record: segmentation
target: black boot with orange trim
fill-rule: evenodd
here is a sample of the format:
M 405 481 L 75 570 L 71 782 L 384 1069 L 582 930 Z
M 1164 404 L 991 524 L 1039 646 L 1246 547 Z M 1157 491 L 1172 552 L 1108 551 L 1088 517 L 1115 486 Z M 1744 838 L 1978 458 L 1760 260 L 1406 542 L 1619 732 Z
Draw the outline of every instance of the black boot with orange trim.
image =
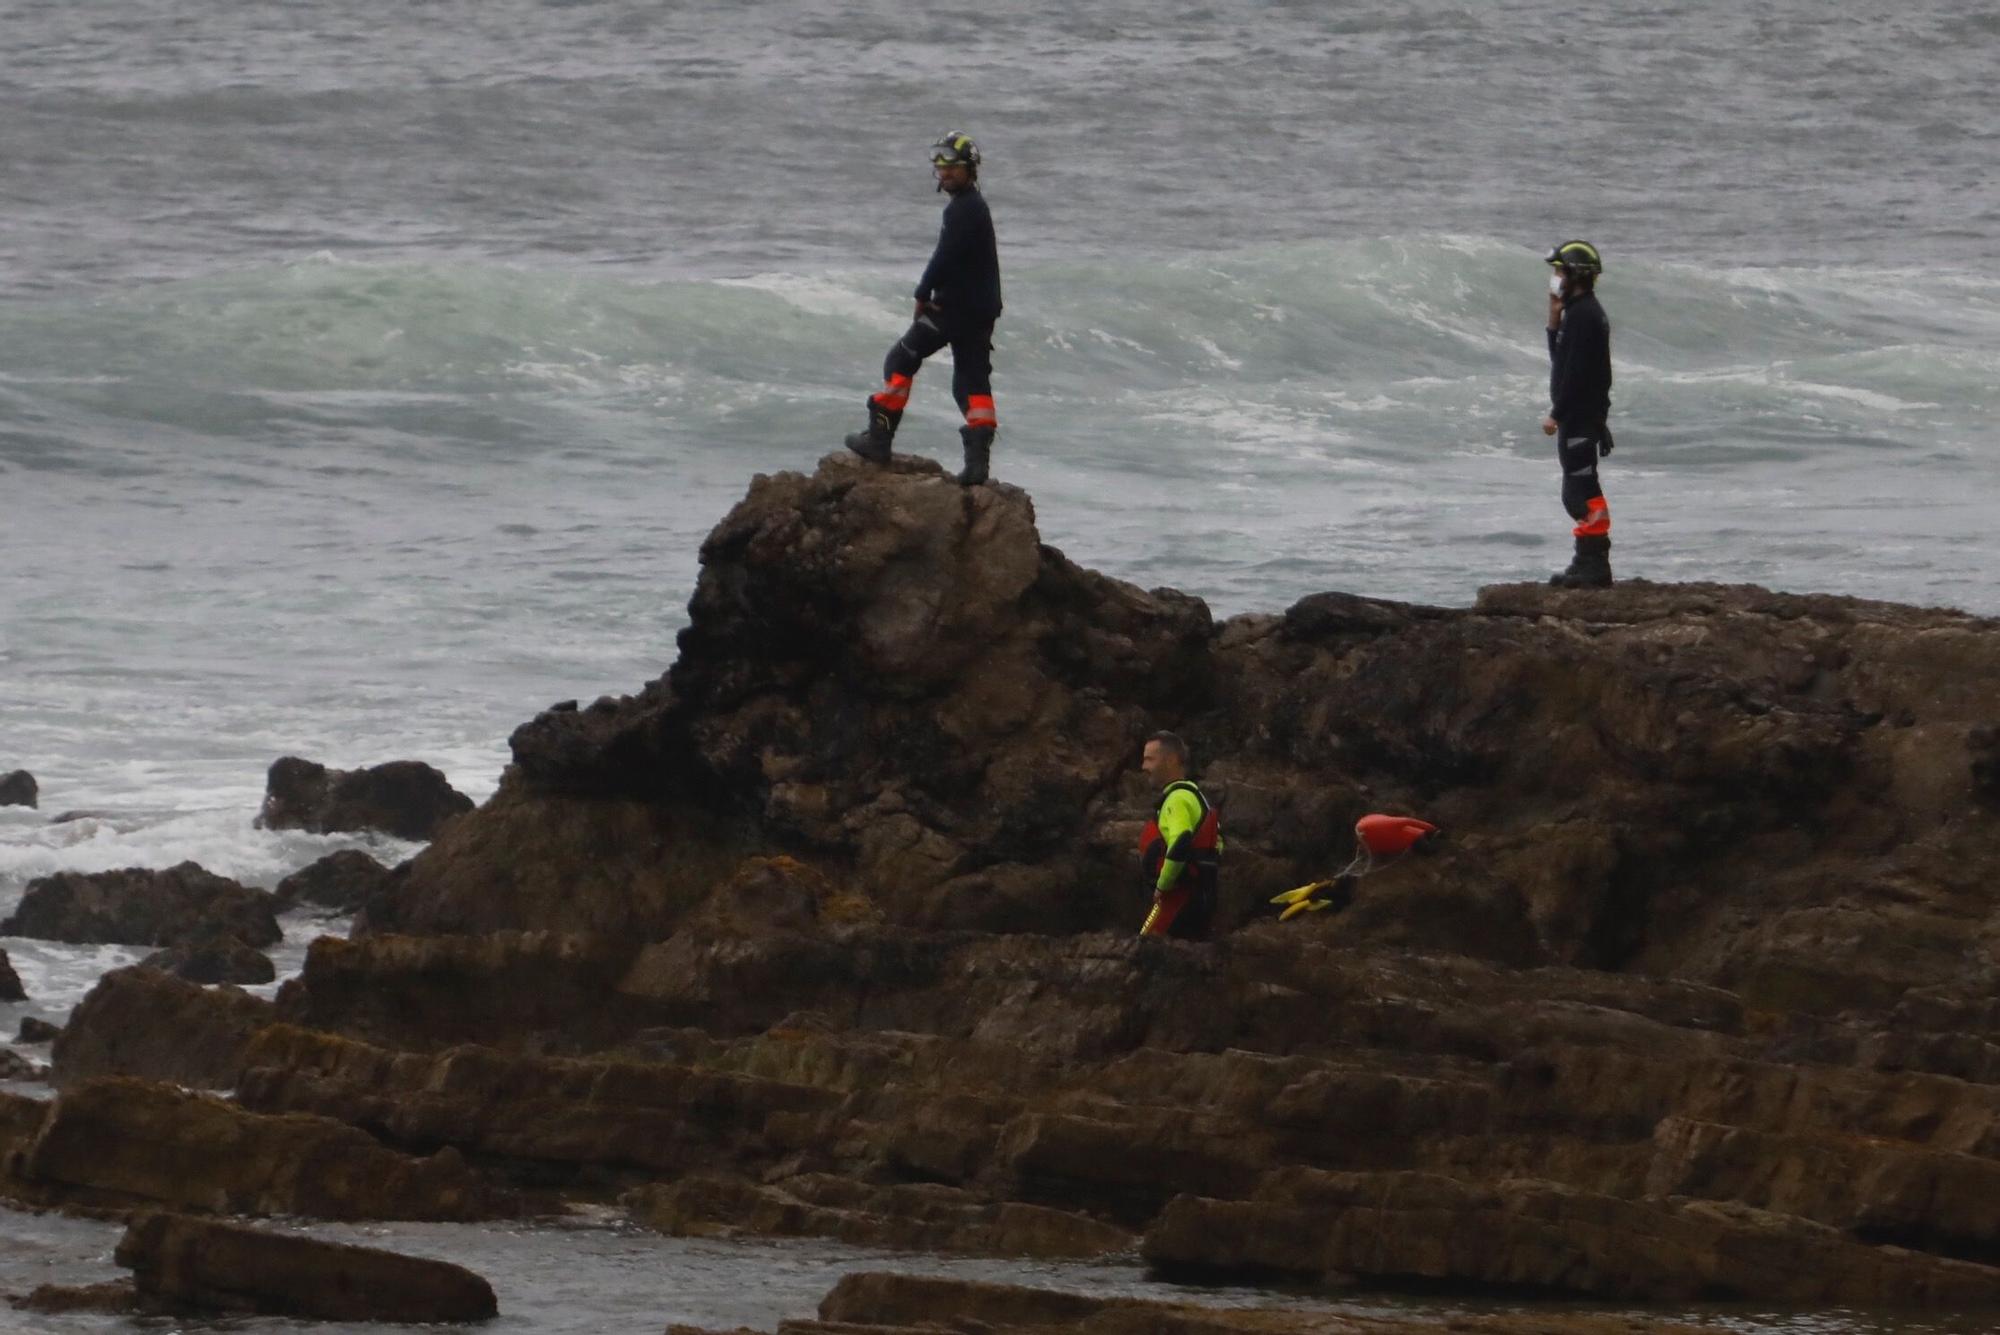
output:
M 884 465 L 890 460 L 892 442 L 902 414 L 902 409 L 887 407 L 871 396 L 868 402 L 868 425 L 863 431 L 850 434 L 844 439 L 846 447 L 869 462 Z
M 1551 586 L 1563 588 L 1608 588 L 1614 584 L 1609 560 L 1610 540 L 1609 536 L 1579 535 L 1575 539 L 1575 551 L 1569 566 L 1563 571 L 1551 576 L 1549 582 Z
M 985 483 L 988 479 L 991 447 L 997 429 L 991 426 L 965 426 L 960 429 L 964 455 L 964 466 L 956 478 L 960 484 L 970 486 Z

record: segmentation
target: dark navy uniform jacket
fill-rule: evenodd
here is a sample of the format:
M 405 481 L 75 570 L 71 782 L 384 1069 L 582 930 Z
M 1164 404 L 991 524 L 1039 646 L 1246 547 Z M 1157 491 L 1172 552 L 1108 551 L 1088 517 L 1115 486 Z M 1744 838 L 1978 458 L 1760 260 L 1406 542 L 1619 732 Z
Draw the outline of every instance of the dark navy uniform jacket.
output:
M 1609 320 L 1593 291 L 1568 299 L 1557 329 L 1547 332 L 1552 367 L 1549 416 L 1571 434 L 1584 433 L 1607 422 L 1612 382 Z
M 977 186 L 970 185 L 954 194 L 944 210 L 938 245 L 915 290 L 915 298 L 938 306 L 946 322 L 953 325 L 991 324 L 1000 314 L 1002 307 L 997 245 L 990 212 Z

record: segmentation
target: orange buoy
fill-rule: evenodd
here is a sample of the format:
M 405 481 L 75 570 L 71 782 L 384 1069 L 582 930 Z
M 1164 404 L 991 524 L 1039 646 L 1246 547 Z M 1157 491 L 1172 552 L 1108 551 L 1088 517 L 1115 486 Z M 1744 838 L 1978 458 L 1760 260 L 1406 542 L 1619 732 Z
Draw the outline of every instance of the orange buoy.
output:
M 1355 831 L 1359 845 L 1374 857 L 1400 856 L 1426 837 L 1437 833 L 1437 827 L 1418 818 L 1377 814 L 1364 815 L 1356 822 Z

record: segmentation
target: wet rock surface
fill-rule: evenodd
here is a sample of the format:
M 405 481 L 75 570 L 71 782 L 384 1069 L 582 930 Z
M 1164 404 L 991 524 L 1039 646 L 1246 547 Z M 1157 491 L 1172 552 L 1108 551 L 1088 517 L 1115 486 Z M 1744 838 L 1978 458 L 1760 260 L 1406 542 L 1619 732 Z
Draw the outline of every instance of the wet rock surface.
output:
M 896 1332 L 1076 1332 L 1080 1335 L 1254 1335 L 1407 1335 L 1430 1327 L 1410 1319 L 1362 1317 L 1298 1308 L 1222 1309 L 963 1280 L 867 1272 L 846 1275 L 821 1302 L 816 1321 L 781 1322 L 779 1335 L 853 1335 Z M 1471 1335 L 1693 1335 L 1694 1327 L 1642 1317 L 1610 1317 L 1550 1310 L 1525 1314 L 1452 1317 L 1449 1329 Z
M 0 933 L 66 942 L 169 946 L 216 936 L 232 937 L 254 948 L 274 944 L 282 938 L 270 894 L 211 873 L 190 860 L 167 870 L 127 869 L 97 873 L 64 872 L 30 881 L 15 912 L 0 924 Z
M 46 1021 L 33 1016 L 26 1016 L 21 1019 L 14 1042 L 21 1044 L 37 1044 L 50 1043 L 61 1031 L 59 1027 Z
M 13 1298 L 12 1303 L 17 1309 L 44 1314 L 87 1312 L 114 1314 L 136 1314 L 140 1309 L 140 1298 L 135 1284 L 128 1278 L 87 1285 L 40 1285 L 26 1295 Z
M 275 968 L 268 956 L 231 935 L 206 936 L 170 947 L 141 959 L 139 967 L 154 969 L 200 984 L 261 984 L 275 981 Z
M 349 914 L 359 911 L 370 898 L 382 892 L 392 874 L 391 870 L 364 852 L 350 849 L 334 852 L 280 881 L 273 891 L 281 910 L 306 905 L 335 914 Z
M 89 1081 L 61 1093 L 7 1173 L 19 1195 L 48 1201 L 112 1207 L 151 1205 L 227 1214 L 285 1214 L 325 1218 L 476 1219 L 518 1213 L 516 1202 L 487 1188 L 450 1147 L 423 1159 L 386 1149 L 362 1130 L 320 1117 L 260 1115 L 213 1096 L 185 1092 L 157 1083 L 117 1077 Z
M 711 536 L 675 667 L 631 696 L 547 711 L 518 730 L 501 789 L 368 895 L 353 940 L 321 939 L 271 1008 L 193 999 L 146 970 L 108 975 L 56 1046 L 56 1077 L 197 1075 L 236 1089 L 239 1116 L 350 1129 L 393 1164 L 451 1152 L 461 1195 L 620 1202 L 633 1219 L 672 1233 L 806 1235 L 1010 1254 L 1086 1256 L 1133 1246 L 1166 1272 L 1633 1301 L 1698 1296 L 1848 1305 L 1984 1307 L 2000 1298 L 2000 1234 L 1986 1205 L 2000 1186 L 2000 827 L 1990 818 L 2000 695 L 2000 625 L 1957 613 L 1727 586 L 1491 587 L 1464 610 L 1328 595 L 1218 624 L 1197 599 L 1105 580 L 1039 543 L 1028 498 L 1010 487 L 961 488 L 921 461 L 873 471 L 830 458 L 815 474 L 761 478 Z M 1187 736 L 1228 838 L 1219 938 L 1203 944 L 1140 939 L 1134 844 L 1155 796 L 1135 774 L 1140 742 L 1161 726 Z M 1267 898 L 1345 864 L 1366 811 L 1420 814 L 1449 832 L 1441 852 L 1368 875 L 1347 909 L 1275 923 Z M 1013 1317 L 999 1299 L 985 1328 L 1368 1330 L 1367 1322 L 1085 1306 Z M 951 1326 L 957 1297 L 841 1302 L 804 1329 Z M 1466 1330 L 1663 1330 L 1640 1319 L 1557 1315 L 1542 1326 L 1467 1316 Z M 318 1200 L 297 1179 L 294 1209 L 368 1211 L 393 1198 Z
M 51 1053 L 54 1082 L 63 1087 L 100 1075 L 131 1075 L 196 1088 L 222 1089 L 235 1086 L 242 1072 L 242 1052 L 253 1035 L 273 1019 L 273 1004 L 232 987 L 207 988 L 153 969 L 135 966 L 106 973 L 73 1012 L 69 1022 L 55 1038 Z
M 23 1082 L 33 1082 L 45 1080 L 49 1075 L 49 1069 L 10 1051 L 0 1050 L 0 1080 Z
M 0 1002 L 19 1002 L 27 1000 L 27 994 L 5 951 L 0 949 Z
M 267 776 L 267 790 L 258 819 L 259 826 L 272 829 L 300 829 L 316 833 L 378 831 L 409 840 L 431 839 L 449 818 L 472 810 L 472 801 L 452 788 L 442 773 L 424 762 L 397 761 L 350 771 L 332 770 L 317 762 L 287 755 L 272 764 Z
M 31 808 L 37 808 L 39 794 L 38 783 L 28 771 L 19 769 L 0 775 L 0 806 L 23 806 Z
M 308 1320 L 416 1323 L 463 1323 L 483 1321 L 498 1315 L 498 1304 L 488 1281 L 451 1263 L 173 1214 L 153 1214 L 134 1221 L 117 1247 L 116 1261 L 132 1269 L 140 1302 L 149 1309 L 199 1314 L 260 1313 Z

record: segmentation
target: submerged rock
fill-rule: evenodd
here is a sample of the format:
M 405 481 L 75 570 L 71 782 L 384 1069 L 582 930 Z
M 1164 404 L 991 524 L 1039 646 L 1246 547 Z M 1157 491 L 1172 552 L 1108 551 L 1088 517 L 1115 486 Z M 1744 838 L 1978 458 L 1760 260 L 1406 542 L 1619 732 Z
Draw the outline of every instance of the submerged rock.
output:
M 30 1061 L 11 1051 L 0 1050 L 0 1080 L 23 1082 L 36 1082 L 47 1079 L 49 1068 Z
M 136 1314 L 141 1310 L 139 1294 L 133 1280 L 125 1278 L 88 1285 L 40 1285 L 25 1296 L 13 1299 L 16 1309 L 46 1314 L 89 1312 L 112 1314 Z
M 273 896 L 214 874 L 189 861 L 163 871 L 133 868 L 97 873 L 64 872 L 30 882 L 15 912 L 0 924 L 0 933 L 71 942 L 168 946 L 210 935 L 226 934 L 253 946 L 271 945 L 283 938 L 273 912 Z
M 152 1214 L 132 1223 L 118 1245 L 115 1260 L 132 1269 L 140 1299 L 150 1308 L 201 1314 L 255 1313 L 316 1321 L 374 1321 L 408 1323 L 462 1323 L 489 1320 L 498 1314 L 497 1300 L 489 1283 L 471 1271 L 450 1263 L 180 1215 Z
M 432 839 L 448 819 L 472 810 L 472 801 L 454 790 L 441 772 L 423 762 L 397 761 L 350 771 L 331 770 L 319 763 L 289 755 L 271 764 L 267 779 L 267 793 L 256 823 L 268 829 L 301 829 L 317 833 L 375 830 L 406 840 Z
M 38 783 L 27 770 L 16 770 L 0 776 L 0 806 L 12 805 L 33 808 L 38 807 Z

